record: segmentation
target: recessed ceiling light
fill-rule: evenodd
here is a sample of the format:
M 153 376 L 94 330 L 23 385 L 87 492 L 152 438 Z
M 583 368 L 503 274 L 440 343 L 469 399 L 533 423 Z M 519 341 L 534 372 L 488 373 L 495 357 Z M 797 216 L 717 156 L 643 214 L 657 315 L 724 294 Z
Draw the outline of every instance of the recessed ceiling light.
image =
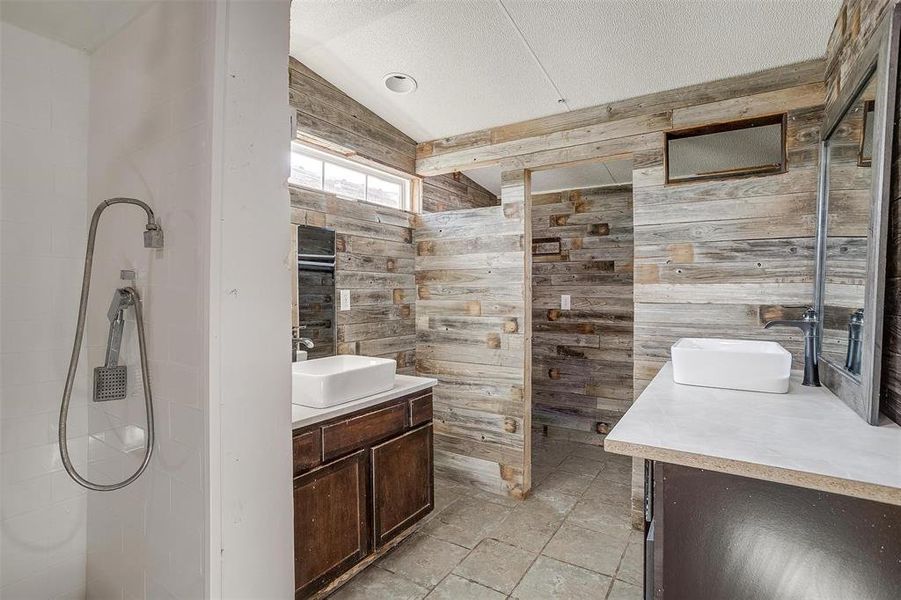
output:
M 389 73 L 384 78 L 384 84 L 389 91 L 399 94 L 407 94 L 411 93 L 417 89 L 417 83 L 415 79 L 409 75 L 401 73 Z

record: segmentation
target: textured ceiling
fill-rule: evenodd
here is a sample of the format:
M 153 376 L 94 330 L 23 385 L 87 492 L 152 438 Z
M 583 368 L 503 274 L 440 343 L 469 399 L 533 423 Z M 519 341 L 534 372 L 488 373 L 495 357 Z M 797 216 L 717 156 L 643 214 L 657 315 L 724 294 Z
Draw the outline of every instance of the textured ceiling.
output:
M 678 87 L 738 75 L 822 56 L 841 0 L 366 0 L 294 0 L 292 6 L 291 54 L 419 142 Z M 414 94 L 399 96 L 386 91 L 381 80 L 386 73 L 400 71 L 414 76 L 420 87 Z
M 115 35 L 121 29 L 154 2 L 145 0 L 0 0 L 0 19 L 44 37 L 55 40 L 84 51 L 92 52 Z

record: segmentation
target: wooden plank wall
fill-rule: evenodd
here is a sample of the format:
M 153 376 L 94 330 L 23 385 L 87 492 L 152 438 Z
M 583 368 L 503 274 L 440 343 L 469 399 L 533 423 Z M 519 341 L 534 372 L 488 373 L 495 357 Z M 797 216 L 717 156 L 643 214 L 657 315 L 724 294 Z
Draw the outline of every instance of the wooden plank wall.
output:
M 423 143 L 417 146 L 417 173 L 430 176 L 462 169 L 498 165 L 503 169 L 545 169 L 588 160 L 632 159 L 635 251 L 633 392 L 637 397 L 667 358 L 669 346 L 681 336 L 750 337 L 782 341 L 800 364 L 802 340 L 794 332 L 761 331 L 767 319 L 798 316 L 793 306 L 813 304 L 814 242 L 818 148 L 825 93 L 823 59 L 755 73 Z M 788 112 L 788 168 L 787 173 L 721 181 L 664 184 L 663 147 L 666 130 Z M 642 488 L 640 461 L 633 470 L 633 521 L 640 524 Z
M 798 314 L 791 306 L 811 305 L 815 280 L 815 237 L 819 131 L 823 112 L 821 97 L 808 95 L 802 88 L 796 97 L 786 93 L 783 109 L 787 111 L 787 173 L 777 175 L 664 185 L 663 148 L 636 153 L 633 177 L 635 216 L 635 393 L 639 394 L 669 358 L 669 347 L 681 337 L 732 337 L 781 341 L 793 354 L 798 368 L 802 363 L 802 339 L 792 330 L 762 330 L 765 320 Z M 717 111 L 725 120 L 741 118 L 758 98 L 754 96 Z M 679 111 L 674 111 L 674 121 L 679 120 Z
M 812 61 L 757 73 L 425 143 L 418 146 L 417 170 L 427 175 L 500 163 L 503 168 L 548 168 L 577 160 L 633 158 L 635 264 L 634 392 L 639 394 L 667 358 L 670 344 L 683 336 L 750 337 L 782 341 L 800 359 L 801 339 L 791 331 L 762 331 L 764 320 L 796 314 L 789 306 L 813 303 L 814 243 L 818 147 L 824 95 L 824 61 Z M 664 131 L 783 112 L 788 113 L 788 168 L 785 174 L 664 185 L 663 158 Z
M 633 211 L 631 185 L 566 191 L 532 196 L 533 416 L 534 427 L 547 427 L 549 435 L 598 444 L 629 407 L 633 396 L 632 374 L 633 318 Z M 571 310 L 561 310 L 561 294 L 571 295 Z
M 417 296 L 416 309 L 416 374 L 439 379 L 434 392 L 435 473 L 453 480 L 494 492 L 521 498 L 530 488 L 529 446 L 530 442 L 529 378 L 530 332 L 529 292 L 526 273 L 529 266 L 528 174 L 521 171 L 504 175 L 501 206 L 419 215 L 414 233 Z
M 415 141 L 295 59 L 291 57 L 289 61 L 289 104 L 295 109 L 297 134 L 301 140 L 308 139 L 327 146 L 334 146 L 339 152 L 358 156 L 409 174 L 414 173 Z
M 455 172 L 449 174 L 445 174 L 424 178 L 422 188 L 422 212 L 426 213 L 495 206 L 500 204 L 500 200 L 492 193 L 462 173 Z
M 882 383 L 881 411 L 897 423 L 901 424 L 901 141 L 901 103 L 896 103 L 895 126 L 895 138 L 893 147 L 889 217 L 887 276 L 885 295 Z M 848 72 L 886 14 L 896 4 L 896 0 L 844 0 L 827 47 L 827 107 L 831 107 L 840 94 Z M 901 82 L 896 83 L 897 92 L 901 98 Z
M 415 302 L 414 249 L 412 241 L 412 215 L 404 211 L 340 198 L 335 195 L 290 185 L 292 223 L 331 228 L 336 231 L 337 266 L 336 289 L 350 289 L 351 310 L 337 312 L 337 353 L 342 354 L 356 354 L 397 359 L 399 373 L 413 374 L 415 365 Z

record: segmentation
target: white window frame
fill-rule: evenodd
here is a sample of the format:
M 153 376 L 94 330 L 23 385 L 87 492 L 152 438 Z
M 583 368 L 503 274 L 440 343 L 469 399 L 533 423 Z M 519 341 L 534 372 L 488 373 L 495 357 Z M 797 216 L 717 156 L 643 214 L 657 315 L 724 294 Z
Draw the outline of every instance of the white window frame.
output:
M 291 145 L 291 151 L 292 155 L 296 153 L 321 161 L 320 186 L 317 188 L 302 184 L 293 179 L 289 175 L 289 183 L 296 186 L 319 191 L 325 191 L 325 167 L 327 163 L 354 171 L 365 175 L 364 182 L 364 199 L 353 198 L 339 194 L 335 195 L 346 200 L 360 202 L 388 208 L 395 208 L 409 212 L 413 211 L 412 190 L 412 179 L 400 176 L 388 171 L 372 167 L 319 149 L 307 144 L 294 140 Z M 369 176 L 400 185 L 401 195 L 400 204 L 396 207 L 377 202 L 369 201 Z

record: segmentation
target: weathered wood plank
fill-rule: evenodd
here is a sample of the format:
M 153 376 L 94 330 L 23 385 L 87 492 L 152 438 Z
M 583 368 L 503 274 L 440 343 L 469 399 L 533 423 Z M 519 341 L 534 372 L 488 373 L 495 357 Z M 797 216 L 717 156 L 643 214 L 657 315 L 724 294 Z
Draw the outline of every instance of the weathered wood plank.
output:
M 730 98 L 706 104 L 699 104 L 674 110 L 672 116 L 672 128 L 685 128 L 705 124 L 731 121 L 786 112 L 799 109 L 822 106 L 825 98 L 825 87 L 823 82 L 817 81 L 800 86 L 775 90 L 758 94 Z
M 822 81 L 825 64 L 824 60 L 819 59 L 767 70 L 751 75 L 745 75 L 685 87 L 665 92 L 655 93 L 615 102 L 465 134 L 418 144 L 417 149 L 417 159 L 459 151 L 500 142 L 532 137 L 645 114 L 756 94 Z
M 493 194 L 462 173 L 455 172 L 431 177 L 427 177 L 423 179 L 421 204 L 423 212 L 427 213 L 494 206 L 499 204 L 499 199 Z
M 665 130 L 671 128 L 671 115 L 668 111 L 654 114 L 642 115 L 604 122 L 577 128 L 558 131 L 527 138 L 495 143 L 489 146 L 481 146 L 455 151 L 453 158 L 456 165 L 483 166 L 502 164 L 507 157 L 527 155 L 551 149 L 556 150 L 566 147 L 593 144 L 613 139 L 639 136 L 646 133 Z M 446 155 L 417 159 L 416 169 L 419 174 L 436 174 L 447 170 L 442 166 L 446 161 Z

